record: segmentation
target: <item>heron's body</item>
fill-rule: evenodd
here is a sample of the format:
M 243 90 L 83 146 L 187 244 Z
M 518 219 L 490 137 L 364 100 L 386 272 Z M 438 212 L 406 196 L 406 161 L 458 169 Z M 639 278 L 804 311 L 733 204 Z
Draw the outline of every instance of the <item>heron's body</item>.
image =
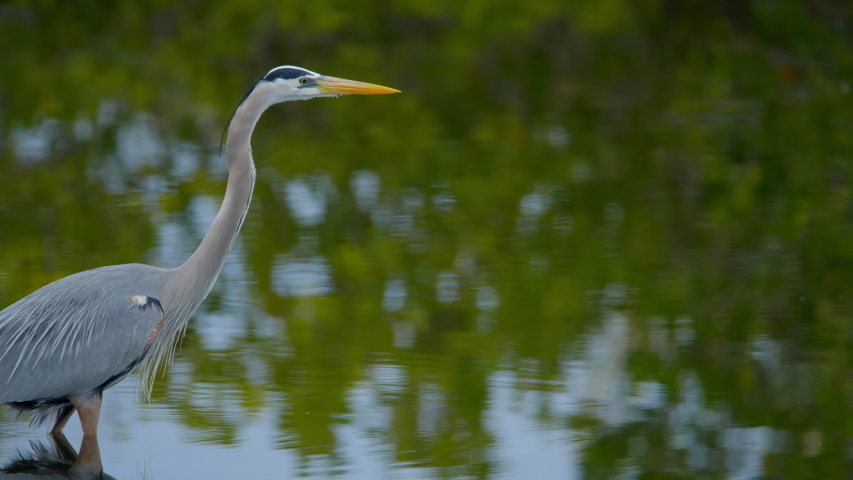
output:
M 192 314 L 210 291 L 245 218 L 254 187 L 255 173 L 250 144 L 251 135 L 259 117 L 270 105 L 285 101 L 343 94 L 369 94 L 396 93 L 393 89 L 322 76 L 299 67 L 275 68 L 259 80 L 237 109 L 230 126 L 226 150 L 229 173 L 228 185 L 221 209 L 196 252 L 179 268 L 165 269 L 139 264 L 109 266 L 75 274 L 47 285 L 0 312 L 0 401 L 20 410 L 33 410 L 39 423 L 56 411 L 54 431 L 60 431 L 76 407 L 79 412 L 85 434 L 96 434 L 102 391 L 125 378 L 137 365 L 143 364 L 143 386 L 148 386 L 162 361 L 168 361 Z
M 105 267 L 76 274 L 57 281 L 35 292 L 0 312 L 0 323 L 3 327 L 3 349 L 0 358 L 0 402 L 32 402 L 56 405 L 65 397 L 105 387 L 129 373 L 127 368 L 138 364 L 149 350 L 163 314 L 162 303 L 155 301 L 162 294 L 166 271 L 145 265 L 134 264 Z M 60 342 L 47 341 L 53 336 L 53 330 L 63 330 Z M 147 301 L 139 302 L 140 292 L 148 292 Z M 66 364 L 77 368 L 44 368 Z M 107 332 L 125 332 L 119 336 Z

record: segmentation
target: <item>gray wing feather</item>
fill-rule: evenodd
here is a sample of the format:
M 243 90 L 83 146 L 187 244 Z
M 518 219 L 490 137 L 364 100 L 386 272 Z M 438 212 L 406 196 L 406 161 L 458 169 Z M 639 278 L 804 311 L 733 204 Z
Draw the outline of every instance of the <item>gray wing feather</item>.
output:
M 150 334 L 165 315 L 156 300 L 140 305 L 132 298 L 138 296 L 152 296 L 153 292 L 139 291 L 146 286 L 139 276 L 127 278 L 135 266 L 123 265 L 87 271 L 51 283 L 0 312 L 0 402 L 17 402 L 58 398 L 91 390 L 124 373 L 145 354 Z

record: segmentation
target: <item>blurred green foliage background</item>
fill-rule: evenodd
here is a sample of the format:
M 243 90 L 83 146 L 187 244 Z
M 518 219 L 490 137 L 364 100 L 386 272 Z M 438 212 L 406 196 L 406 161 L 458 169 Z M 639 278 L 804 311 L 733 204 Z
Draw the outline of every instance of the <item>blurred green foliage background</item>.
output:
M 219 444 L 234 443 L 242 418 L 262 408 L 277 408 L 281 448 L 297 449 L 304 458 L 337 456 L 336 426 L 359 415 L 351 393 L 358 385 L 372 385 L 390 414 L 375 438 L 390 449 L 389 463 L 427 468 L 436 478 L 501 476 L 502 466 L 492 449 L 501 442 L 486 419 L 496 377 L 505 375 L 544 428 L 571 431 L 581 445 L 583 474 L 590 478 L 645 474 L 644 478 L 725 477 L 746 471 L 778 478 L 845 478 L 853 460 L 853 359 L 850 346 L 853 257 L 850 178 L 853 168 L 853 5 L 842 1 L 575 0 L 342 2 L 337 0 L 149 2 L 119 1 L 76 4 L 52 1 L 6 2 L 0 5 L 0 308 L 68 273 L 110 264 L 140 261 L 175 267 L 196 247 L 224 193 L 225 166 L 218 156 L 220 133 L 232 109 L 255 79 L 277 64 L 299 65 L 321 73 L 400 88 L 401 96 L 302 101 L 269 110 L 256 130 L 253 144 L 259 175 L 252 209 L 224 277 L 192 324 L 173 367 L 155 388 L 155 402 L 176 409 L 187 429 Z M 394 390 L 382 390 L 382 367 L 402 373 Z M 196 398 L 212 391 L 212 403 L 200 405 Z M 759 465 L 744 471 L 750 453 Z

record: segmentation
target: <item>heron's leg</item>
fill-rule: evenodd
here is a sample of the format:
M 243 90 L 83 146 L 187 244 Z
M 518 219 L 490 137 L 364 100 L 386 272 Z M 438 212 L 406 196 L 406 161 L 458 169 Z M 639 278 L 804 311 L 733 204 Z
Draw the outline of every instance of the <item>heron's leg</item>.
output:
M 72 475 L 83 478 L 102 478 L 103 470 L 97 437 L 97 435 L 90 435 L 84 433 L 78 457 L 69 470 Z
M 72 463 L 76 461 L 78 457 L 76 450 L 71 445 L 61 431 L 57 432 L 52 431 L 50 435 L 55 445 L 60 458 L 70 463 Z
M 71 401 L 76 408 L 80 419 L 84 435 L 96 435 L 98 425 L 101 406 L 102 392 L 99 390 L 94 390 L 69 397 Z
M 73 414 L 76 408 L 73 404 L 69 404 L 61 407 L 56 417 L 56 421 L 50 433 L 54 435 L 61 434 L 64 427 Z

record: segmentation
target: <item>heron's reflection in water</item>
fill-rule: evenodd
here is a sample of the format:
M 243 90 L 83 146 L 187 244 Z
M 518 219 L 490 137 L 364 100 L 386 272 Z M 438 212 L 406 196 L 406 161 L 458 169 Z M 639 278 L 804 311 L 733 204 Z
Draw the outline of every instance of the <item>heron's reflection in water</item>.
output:
M 73 448 L 62 433 L 50 436 L 48 442 L 30 440 L 30 451 L 18 451 L 13 459 L 0 469 L 0 479 L 30 480 L 64 479 L 99 480 L 114 479 L 110 476 L 103 473 L 97 435 L 84 435 L 82 440 L 79 455 Z

